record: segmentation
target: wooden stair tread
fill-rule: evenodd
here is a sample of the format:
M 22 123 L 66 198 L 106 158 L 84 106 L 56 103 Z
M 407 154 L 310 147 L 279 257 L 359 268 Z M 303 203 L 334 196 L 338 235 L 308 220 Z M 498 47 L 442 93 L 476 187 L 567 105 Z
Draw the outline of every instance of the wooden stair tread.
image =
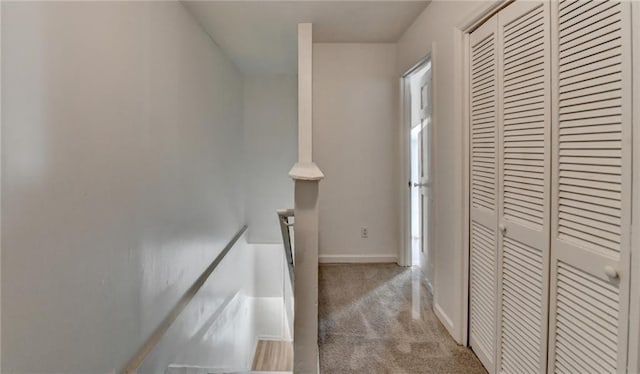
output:
M 257 371 L 293 371 L 293 350 L 292 343 L 287 341 L 279 341 L 259 340 L 255 351 L 252 370 Z

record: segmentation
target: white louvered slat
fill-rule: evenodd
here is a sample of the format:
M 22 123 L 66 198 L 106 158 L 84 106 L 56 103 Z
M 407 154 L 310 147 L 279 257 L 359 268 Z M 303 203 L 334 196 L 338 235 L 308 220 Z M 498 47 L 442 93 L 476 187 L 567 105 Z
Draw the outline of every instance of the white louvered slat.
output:
M 552 265 L 548 371 L 558 373 L 620 373 L 626 370 L 629 292 L 630 166 L 631 145 L 630 140 L 630 53 L 629 3 L 598 0 L 552 3 L 552 21 L 554 25 L 552 63 L 554 126 L 553 136 Z
M 470 311 L 471 318 L 470 333 L 478 344 L 480 349 L 484 350 L 489 357 L 493 357 L 493 344 L 495 325 L 494 309 L 495 305 L 496 247 L 495 232 L 476 222 L 472 222 L 471 229 L 471 251 L 470 272 L 471 276 Z
M 502 293 L 502 333 L 501 359 L 502 373 L 533 373 L 540 372 L 540 366 L 539 358 L 544 348 L 541 344 L 543 337 L 541 328 L 544 314 L 542 302 L 544 282 L 543 275 L 543 257 L 541 251 L 505 237 L 503 244 Z
M 559 18 L 559 85 L 561 90 L 559 96 L 559 128 L 558 145 L 560 150 L 573 150 L 572 156 L 589 165 L 589 169 L 571 173 L 573 163 L 559 162 L 560 185 L 589 187 L 589 194 L 568 193 L 559 198 L 559 209 L 571 204 L 565 200 L 577 201 L 586 205 L 596 220 L 607 222 L 607 217 L 621 219 L 621 168 L 603 169 L 611 159 L 621 160 L 622 154 L 622 91 L 620 55 L 622 48 L 621 40 L 622 36 L 620 13 L 622 4 L 615 2 L 600 2 L 599 4 L 574 11 L 567 16 Z M 583 217 L 579 210 L 559 215 L 558 228 L 559 238 L 594 250 L 603 249 L 619 253 L 622 231 L 618 230 L 594 232 L 593 221 Z M 585 64 L 585 56 L 605 64 L 613 64 L 618 68 L 606 70 L 605 75 L 592 67 L 585 72 L 574 72 L 574 60 Z M 589 199 L 606 193 L 617 207 L 596 218 L 601 204 Z M 571 75 L 571 92 L 567 90 L 562 74 Z M 601 157 L 593 157 L 592 151 L 597 149 L 608 151 Z M 592 120 L 584 128 L 580 123 L 586 119 Z M 566 133 L 565 128 L 570 128 L 572 132 Z M 597 126 L 597 132 L 592 128 Z
M 495 35 L 491 33 L 472 47 L 471 56 L 472 60 L 471 77 L 471 88 L 472 92 L 471 107 L 471 201 L 473 207 L 494 211 L 496 198 L 495 193 L 496 172 L 495 168 L 496 148 L 496 87 L 495 78 L 496 74 Z
M 617 362 L 619 295 L 617 288 L 598 278 L 593 277 L 583 271 L 563 262 L 558 262 L 558 285 L 564 289 L 556 295 L 557 311 L 556 331 L 555 335 L 556 345 L 566 348 L 556 353 L 555 360 L 559 362 L 576 360 L 580 362 L 585 372 L 610 373 L 616 372 Z
M 527 82 L 545 82 L 545 65 L 548 60 L 548 52 L 544 54 L 545 48 L 545 7 L 541 4 L 503 27 L 504 79 L 504 107 L 503 134 L 504 158 L 516 160 L 523 154 L 545 155 L 545 128 L 548 124 L 546 114 L 548 109 L 546 104 L 547 86 L 543 83 L 522 94 L 514 95 L 509 92 L 513 86 Z M 545 166 L 547 162 L 544 157 L 539 157 L 536 163 L 525 169 L 516 167 L 510 163 L 504 163 L 504 196 L 503 207 L 504 218 L 540 231 L 545 220 L 545 191 L 542 187 L 545 183 Z M 520 59 L 515 57 L 530 52 L 532 46 L 540 51 Z M 525 128 L 519 125 L 524 117 L 529 119 Z
M 497 74 L 498 69 L 497 52 L 497 22 L 493 20 L 484 24 L 472 33 L 470 39 L 470 159 L 470 210 L 471 218 L 470 241 L 470 313 L 469 344 L 490 373 L 495 373 L 496 322 L 497 216 L 497 186 L 498 182 L 497 151 L 497 117 L 498 93 Z

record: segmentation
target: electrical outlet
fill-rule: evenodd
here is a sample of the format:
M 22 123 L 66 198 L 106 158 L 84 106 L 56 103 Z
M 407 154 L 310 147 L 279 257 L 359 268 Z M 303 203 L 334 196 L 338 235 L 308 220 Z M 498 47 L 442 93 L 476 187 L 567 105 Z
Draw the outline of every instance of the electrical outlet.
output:
M 368 238 L 368 228 L 366 227 L 361 227 L 361 238 Z

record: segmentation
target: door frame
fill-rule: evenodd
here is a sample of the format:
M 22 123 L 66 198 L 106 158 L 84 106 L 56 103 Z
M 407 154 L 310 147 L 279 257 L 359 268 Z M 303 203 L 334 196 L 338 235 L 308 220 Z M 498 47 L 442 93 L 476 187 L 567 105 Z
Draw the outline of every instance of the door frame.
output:
M 412 74 L 424 66 L 427 62 L 431 62 L 431 91 L 435 92 L 434 58 L 435 54 L 434 51 L 435 45 L 432 43 L 429 51 L 414 65 L 400 76 L 400 127 L 401 149 L 402 154 L 401 161 L 403 165 L 401 169 L 402 192 L 401 196 L 402 200 L 401 207 L 401 248 L 398 265 L 407 267 L 412 266 L 411 207 L 411 188 L 407 184 L 411 177 L 411 138 L 410 134 L 411 128 L 410 117 L 411 119 L 410 86 L 408 79 Z M 432 170 L 435 143 L 430 141 L 429 150 L 429 161 L 430 179 L 433 175 Z M 430 139 L 433 139 L 435 118 L 435 95 L 431 95 L 432 112 L 431 115 L 432 120 L 431 135 Z M 433 211 L 432 204 L 428 204 L 427 213 L 428 217 Z M 431 246 L 433 242 L 432 235 L 429 235 L 427 246 Z M 432 220 L 429 220 L 429 226 L 428 231 L 432 233 Z M 434 187 L 432 182 L 430 187 L 432 197 Z
M 629 373 L 640 373 L 640 296 L 640 254 L 633 248 L 640 248 L 640 193 L 640 147 L 636 146 L 640 143 L 640 107 L 636 104 L 632 110 L 632 144 L 636 145 L 632 149 L 632 177 L 631 240 L 631 277 L 629 321 L 629 333 L 627 369 Z M 635 36 L 640 34 L 640 3 L 632 2 L 631 6 L 632 38 L 631 42 L 632 56 L 632 102 L 637 101 L 640 96 L 640 37 Z

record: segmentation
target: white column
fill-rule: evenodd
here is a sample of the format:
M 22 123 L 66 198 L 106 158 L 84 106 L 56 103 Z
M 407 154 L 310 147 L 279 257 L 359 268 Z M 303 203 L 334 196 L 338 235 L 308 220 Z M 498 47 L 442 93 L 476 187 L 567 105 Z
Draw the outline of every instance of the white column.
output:
M 294 302 L 294 374 L 318 373 L 318 186 L 318 181 L 296 180 L 295 187 L 295 272 Z
M 318 373 L 318 216 L 318 203 L 319 181 L 325 176 L 313 162 L 312 150 L 312 25 L 308 23 L 298 25 L 298 127 L 298 161 L 288 174 L 295 180 L 295 216 L 294 237 L 295 247 L 294 324 L 294 374 Z

